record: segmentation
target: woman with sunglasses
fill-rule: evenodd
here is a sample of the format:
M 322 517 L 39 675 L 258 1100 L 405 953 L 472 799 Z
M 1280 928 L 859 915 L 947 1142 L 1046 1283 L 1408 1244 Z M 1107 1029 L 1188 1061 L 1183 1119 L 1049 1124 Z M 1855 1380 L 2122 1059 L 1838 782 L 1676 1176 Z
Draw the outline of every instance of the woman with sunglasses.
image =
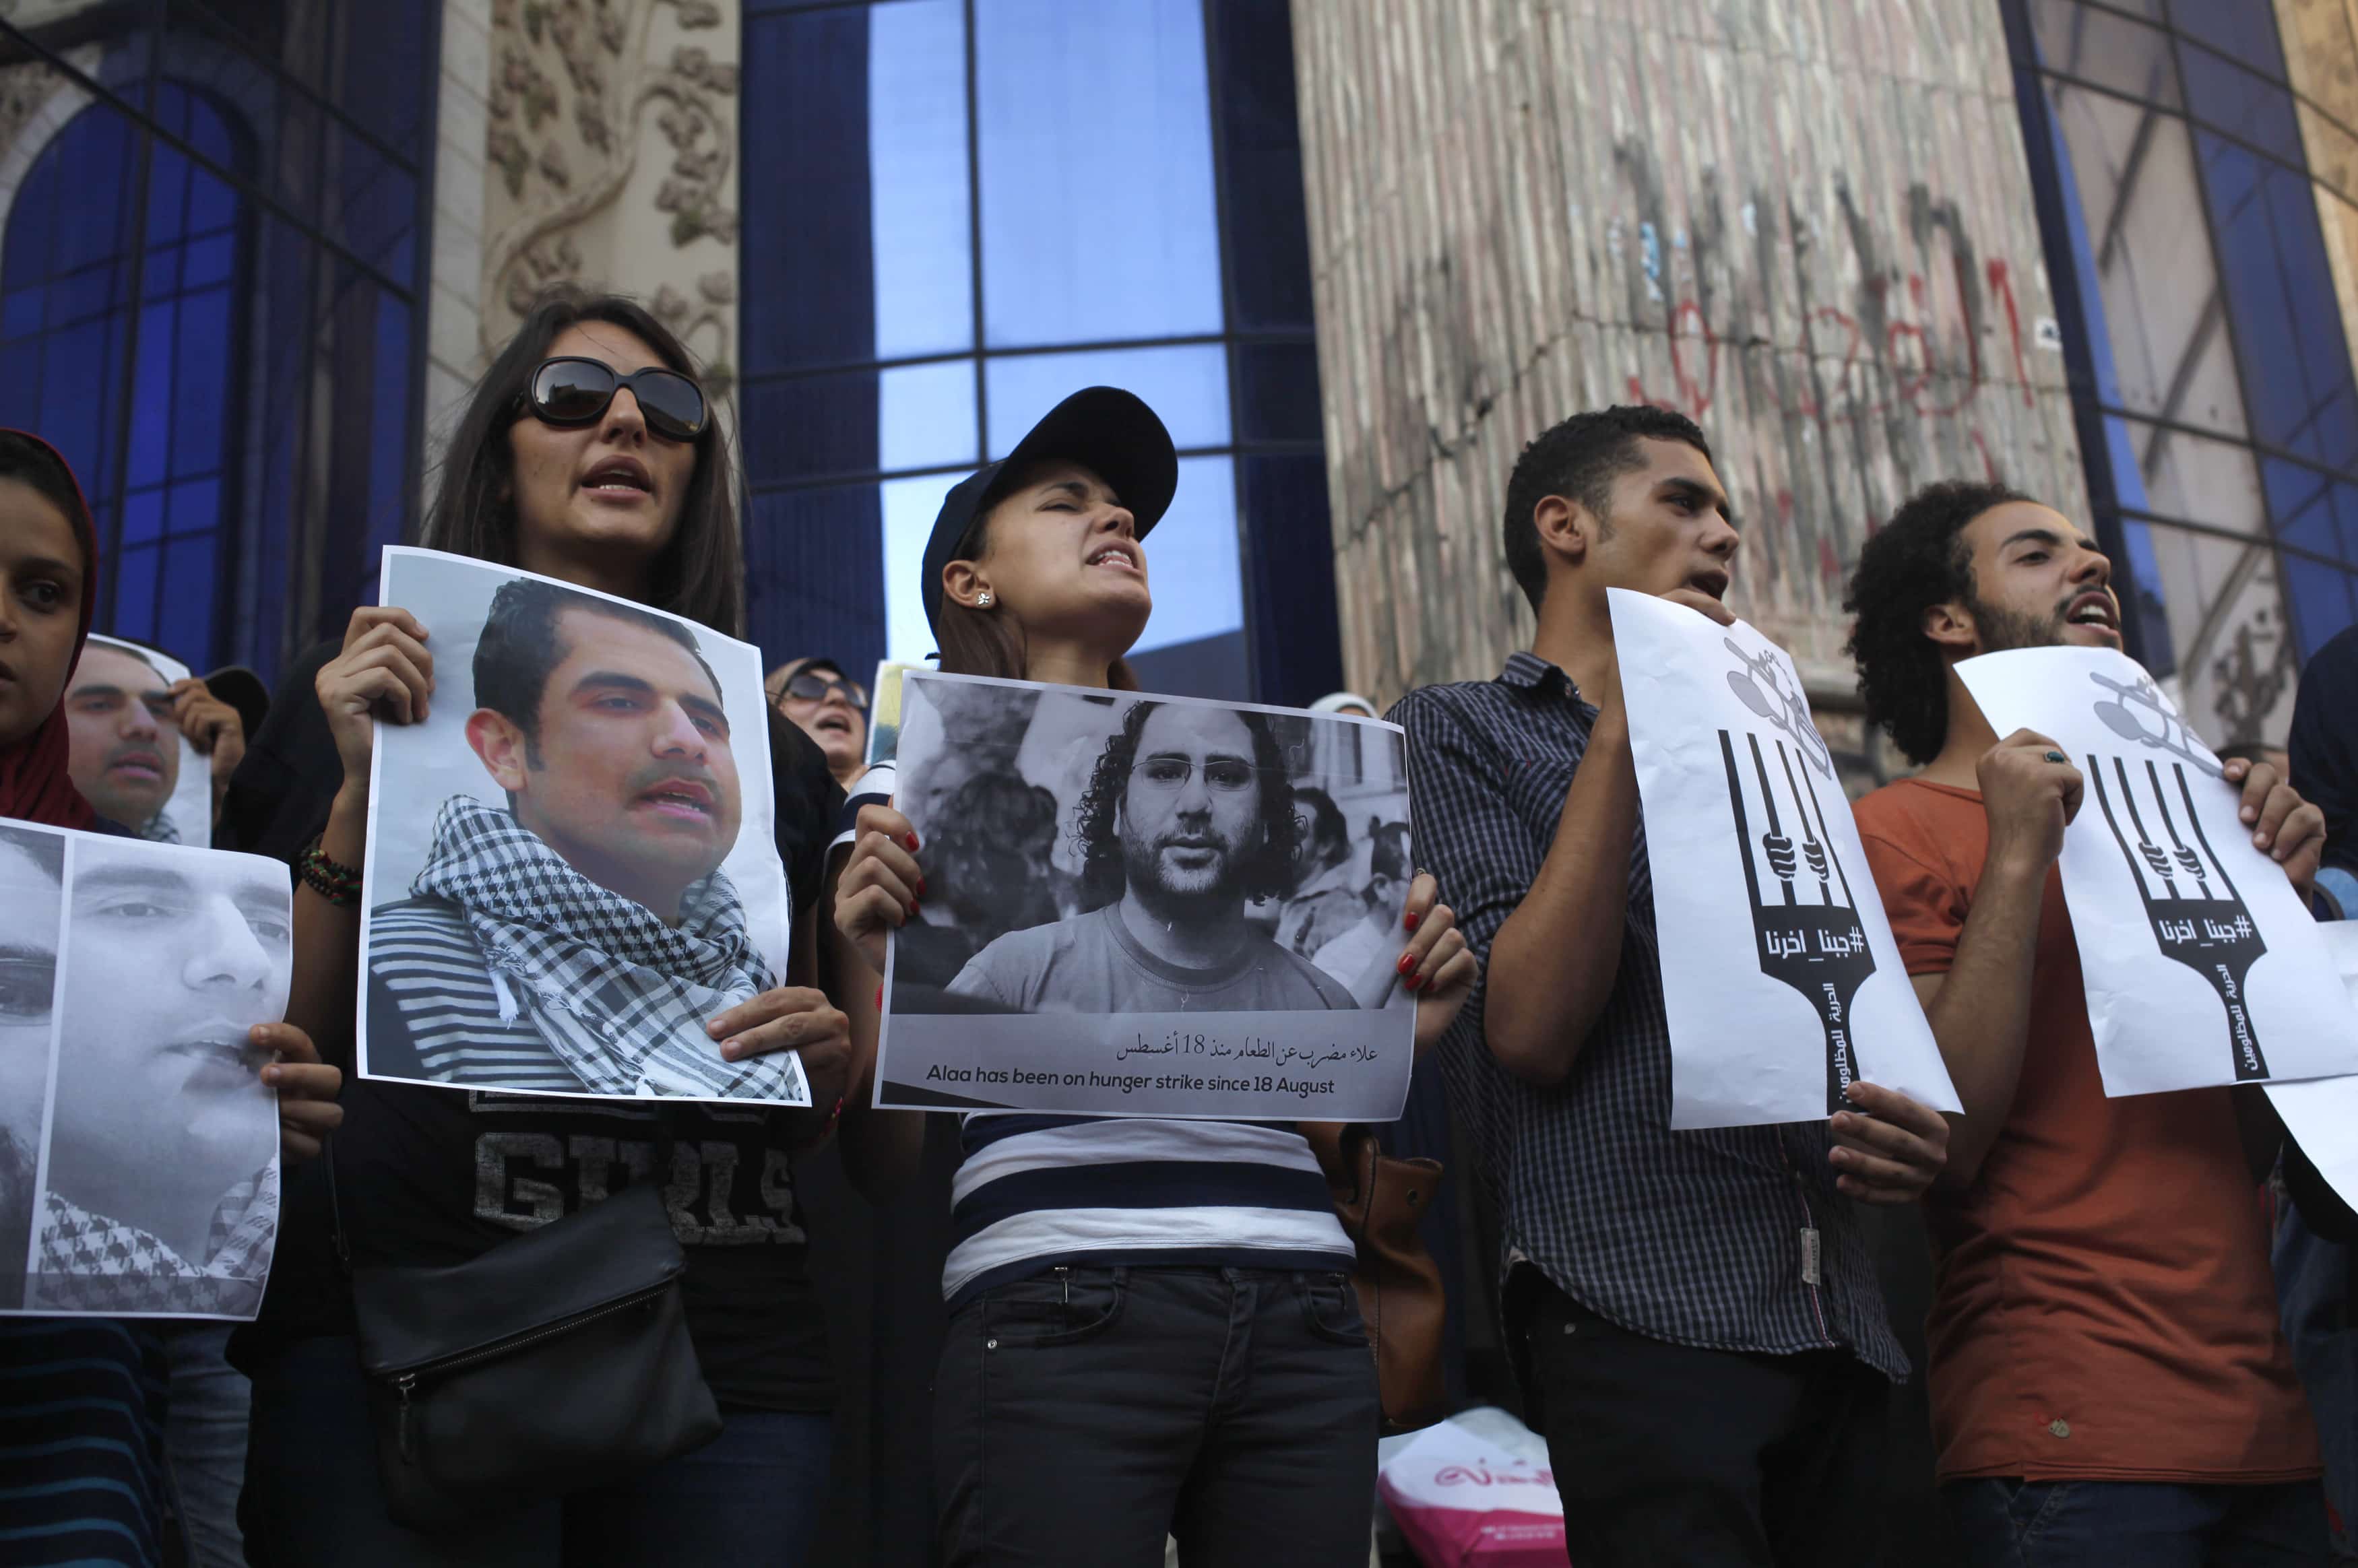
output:
M 945 1286 L 952 1314 L 936 1385 L 935 1464 L 948 1563 L 1152 1568 L 1175 1534 L 1183 1564 L 1356 1568 L 1367 1562 L 1379 1414 L 1374 1365 L 1347 1278 L 1354 1257 L 1306 1139 L 1285 1125 L 979 1113 L 965 1120 Z M 1060 404 L 1010 454 L 951 490 L 927 543 L 921 591 L 948 672 L 1135 691 L 1124 655 L 1143 633 L 1152 606 L 1143 539 L 1173 499 L 1176 457 L 1161 420 L 1130 393 L 1092 387 Z M 887 799 L 892 777 L 882 767 L 862 780 L 833 905 L 841 989 L 866 1052 L 887 935 L 920 914 L 925 846 Z M 1396 975 L 1416 995 L 1419 1049 L 1438 1039 L 1470 992 L 1476 965 L 1429 876 L 1417 876 L 1398 933 Z M 846 1122 L 846 1165 L 876 1190 L 915 1162 L 921 1117 L 861 1109 Z M 1198 994 L 1249 983 L 1232 968 L 1182 971 L 1167 963 L 1154 972 Z
M 534 1568 L 595 1563 L 798 1563 L 815 1520 L 828 1464 L 830 1371 L 788 1156 L 827 1130 L 849 1061 L 843 1016 L 806 986 L 826 837 L 840 795 L 817 747 L 781 718 L 771 724 L 780 853 L 795 895 L 795 958 L 789 982 L 712 1021 L 713 1050 L 727 1056 L 800 1048 L 817 1105 L 812 1111 L 666 1108 L 676 1148 L 661 1179 L 687 1264 L 683 1285 L 690 1333 L 727 1426 L 710 1445 L 593 1496 L 517 1498 L 514 1509 L 433 1537 L 392 1525 L 383 1504 L 341 1241 L 352 1267 L 453 1265 L 647 1176 L 657 1132 L 648 1111 L 623 1103 L 529 1099 L 362 1080 L 350 1083 L 331 1164 L 344 1233 L 335 1236 L 324 1182 L 291 1187 L 264 1314 L 233 1346 L 255 1385 L 243 1514 L 251 1561 L 262 1564 L 486 1564 Z M 728 452 L 684 346 L 635 303 L 565 294 L 534 309 L 475 389 L 453 437 L 422 543 L 622 596 L 736 635 L 743 626 L 743 576 Z M 433 607 L 365 607 L 291 675 L 235 779 L 225 818 L 238 843 L 320 870 L 358 869 L 364 853 L 373 723 L 420 719 L 436 699 Z M 361 910 L 308 876 L 296 892 L 297 980 L 289 1015 L 319 1031 L 328 1058 L 351 1062 Z
M 866 767 L 868 696 L 864 688 L 849 679 L 830 659 L 806 656 L 787 662 L 771 672 L 764 684 L 771 704 L 805 732 L 826 752 L 833 777 L 848 790 Z

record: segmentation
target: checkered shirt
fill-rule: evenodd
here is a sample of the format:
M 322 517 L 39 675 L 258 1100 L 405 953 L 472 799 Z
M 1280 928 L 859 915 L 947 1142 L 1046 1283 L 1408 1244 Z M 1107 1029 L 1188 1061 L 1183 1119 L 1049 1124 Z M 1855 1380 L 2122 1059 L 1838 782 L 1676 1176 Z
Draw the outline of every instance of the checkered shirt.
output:
M 1526 652 L 1514 654 L 1497 680 L 1423 687 L 1401 700 L 1390 716 L 1405 729 L 1419 860 L 1433 871 L 1487 975 L 1438 1051 L 1452 1098 L 1475 1136 L 1478 1175 L 1502 1217 L 1502 1270 L 1523 1259 L 1590 1309 L 1633 1330 L 1683 1346 L 1780 1354 L 1842 1346 L 1887 1376 L 1905 1377 L 1909 1363 L 1895 1339 L 1851 1202 L 1835 1193 L 1824 1122 L 1672 1132 L 1670 1043 L 1643 828 L 1633 845 L 1621 964 L 1606 1005 L 1563 1085 L 1545 1089 L 1507 1074 L 1486 1049 L 1483 1020 L 1489 946 L 1540 871 L 1596 714 L 1561 669 Z M 1805 1282 L 1803 1232 L 1820 1233 L 1820 1284 Z
M 137 1227 L 83 1208 L 52 1192 L 46 1194 L 38 1268 L 31 1284 L 35 1305 L 71 1311 L 251 1317 L 258 1308 L 275 1243 L 279 1197 L 278 1164 L 275 1158 L 253 1180 L 232 1186 L 214 1209 L 202 1264 L 187 1261 L 159 1238 Z

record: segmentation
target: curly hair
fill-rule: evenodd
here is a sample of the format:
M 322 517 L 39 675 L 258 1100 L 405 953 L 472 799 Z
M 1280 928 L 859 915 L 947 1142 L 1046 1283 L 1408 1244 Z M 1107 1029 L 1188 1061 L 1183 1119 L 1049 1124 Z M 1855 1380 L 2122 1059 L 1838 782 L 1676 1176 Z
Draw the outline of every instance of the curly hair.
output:
M 1887 524 L 1867 540 L 1848 586 L 1843 609 L 1855 618 L 1846 651 L 1856 664 L 1868 723 L 1882 728 L 1903 754 L 1920 766 L 1937 755 L 1947 735 L 1946 660 L 1923 631 L 1924 611 L 1945 601 L 1974 602 L 1975 595 L 1970 552 L 1962 535 L 1966 524 L 1996 506 L 2030 499 L 2003 483 L 1948 480 L 1923 487 L 1902 503 Z
M 1508 482 L 1503 530 L 1505 554 L 1511 574 L 1536 613 L 1546 589 L 1544 557 L 1535 524 L 1536 506 L 1550 495 L 1575 500 L 1601 520 L 1606 516 L 1612 483 L 1619 475 L 1644 466 L 1638 439 L 1652 438 L 1684 442 L 1711 460 L 1711 450 L 1698 426 L 1680 413 L 1650 406 L 1619 406 L 1572 416 L 1526 445 Z
M 1078 806 L 1073 839 L 1081 855 L 1084 903 L 1092 910 L 1118 901 L 1124 893 L 1126 874 L 1117 820 L 1124 801 L 1144 726 L 1161 702 L 1145 699 L 1133 704 L 1097 761 Z M 1247 855 L 1242 867 L 1241 885 L 1247 900 L 1284 896 L 1291 889 L 1302 828 L 1294 809 L 1293 786 L 1283 763 L 1282 751 L 1267 715 L 1249 710 L 1236 713 L 1251 735 L 1265 841 L 1258 851 Z

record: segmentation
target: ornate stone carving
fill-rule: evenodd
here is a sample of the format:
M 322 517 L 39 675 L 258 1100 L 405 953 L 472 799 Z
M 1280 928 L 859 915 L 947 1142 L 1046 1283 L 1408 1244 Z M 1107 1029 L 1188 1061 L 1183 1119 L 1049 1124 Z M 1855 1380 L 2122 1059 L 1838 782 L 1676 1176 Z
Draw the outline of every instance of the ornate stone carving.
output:
M 485 158 L 497 176 L 486 196 L 481 297 L 503 308 L 482 314 L 483 346 L 494 349 L 538 290 L 561 279 L 638 294 L 700 354 L 724 389 L 734 355 L 738 66 L 732 59 L 736 7 L 720 0 L 492 0 L 494 83 L 490 100 Z

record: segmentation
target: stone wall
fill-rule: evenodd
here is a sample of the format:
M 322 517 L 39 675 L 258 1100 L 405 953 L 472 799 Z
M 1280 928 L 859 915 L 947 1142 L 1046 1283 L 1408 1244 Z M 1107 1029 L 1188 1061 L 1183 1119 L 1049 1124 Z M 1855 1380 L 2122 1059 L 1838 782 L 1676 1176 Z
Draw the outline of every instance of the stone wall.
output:
M 1740 611 L 1790 648 L 1820 697 L 1848 692 L 1841 581 L 1866 531 L 1913 487 L 1939 477 L 1998 474 L 2084 517 L 2085 499 L 1997 5 L 1912 0 L 1293 0 L 1338 581 L 1348 683 L 1387 701 L 1414 684 L 1488 675 L 1530 633 L 1531 616 L 1504 568 L 1498 536 L 1505 479 L 1524 442 L 1566 414 L 1615 402 L 1654 401 L 1695 416 L 1714 444 L 1747 536 L 1734 597 Z

